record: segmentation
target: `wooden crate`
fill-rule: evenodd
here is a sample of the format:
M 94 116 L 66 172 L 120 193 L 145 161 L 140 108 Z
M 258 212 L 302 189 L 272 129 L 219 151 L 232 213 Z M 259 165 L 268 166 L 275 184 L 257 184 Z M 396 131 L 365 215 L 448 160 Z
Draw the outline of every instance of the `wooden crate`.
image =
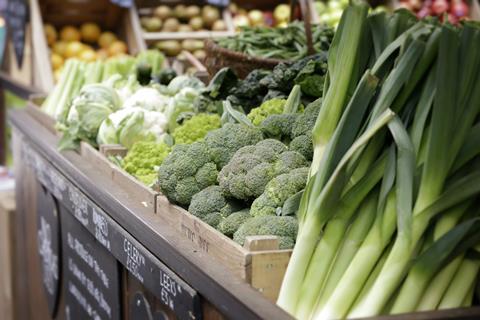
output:
M 13 235 L 12 235 L 15 210 L 15 199 L 13 191 L 2 191 L 0 194 L 0 266 L 0 309 L 2 313 L 2 319 L 9 320 L 14 320 L 13 303 L 12 282 L 15 278 L 14 277 L 13 256 L 14 252 L 12 240 Z
M 85 22 L 94 22 L 99 24 L 102 28 L 114 31 L 127 43 L 129 49 L 129 53 L 135 54 L 144 49 L 142 41 L 137 37 L 138 33 L 133 28 L 132 17 L 136 15 L 133 8 L 129 10 L 125 10 L 113 4 L 108 0 L 79 0 L 75 1 L 71 0 L 67 1 L 51 0 L 29 0 L 30 8 L 31 30 L 33 39 L 36 39 L 33 43 L 33 85 L 41 89 L 45 92 L 49 92 L 53 89 L 54 83 L 54 79 L 50 59 L 49 49 L 44 35 L 44 31 L 43 27 L 44 23 L 50 23 L 57 27 L 61 27 L 68 24 L 75 25 L 79 25 Z
M 28 100 L 26 108 L 27 112 L 35 119 L 51 132 L 55 134 L 59 134 L 58 133 L 55 128 L 55 120 L 47 114 L 41 110 L 41 106 L 46 97 L 45 94 L 40 94 L 36 95 L 31 95 Z
M 277 298 L 292 250 L 280 250 L 277 236 L 263 236 L 249 237 L 243 247 L 221 233 L 198 218 L 192 215 L 182 208 L 171 204 L 165 196 L 159 194 L 156 201 L 157 207 L 156 213 L 165 220 L 197 249 L 228 267 L 235 275 L 240 277 L 257 289 L 265 296 L 274 302 Z
M 194 250 L 198 250 L 211 257 L 230 269 L 235 275 L 243 279 L 261 292 L 272 301 L 276 300 L 280 287 L 292 250 L 279 250 L 278 237 L 266 236 L 249 237 L 244 247 L 238 244 L 184 209 L 170 203 L 166 197 L 161 194 L 142 184 L 126 172 L 109 161 L 108 157 L 118 155 L 122 156 L 126 155 L 126 149 L 117 145 L 103 145 L 98 151 L 87 143 L 81 142 L 81 156 L 101 170 L 131 197 L 146 207 L 152 209 L 152 214 L 157 214 L 160 219 L 168 224 L 192 244 Z

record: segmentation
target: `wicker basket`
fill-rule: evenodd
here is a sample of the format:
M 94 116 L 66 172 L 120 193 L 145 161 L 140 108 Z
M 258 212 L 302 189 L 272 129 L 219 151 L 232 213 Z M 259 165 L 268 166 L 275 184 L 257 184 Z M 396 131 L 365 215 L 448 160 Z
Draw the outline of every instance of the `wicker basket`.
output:
M 256 69 L 266 69 L 271 70 L 278 64 L 285 60 L 259 58 L 242 53 L 226 49 L 219 46 L 211 39 L 205 41 L 206 58 L 204 62 L 208 72 L 212 76 L 218 72 L 222 68 L 226 66 L 230 67 L 239 78 L 244 78 L 252 71 Z
M 218 45 L 212 40 L 206 40 L 205 43 L 206 58 L 204 63 L 210 76 L 215 75 L 218 70 L 228 66 L 234 71 L 239 78 L 244 78 L 252 71 L 258 69 L 264 69 L 271 70 L 278 64 L 286 61 L 284 60 L 267 58 L 261 58 L 252 56 L 239 52 L 223 48 Z M 310 21 L 311 17 L 311 10 L 309 2 L 305 0 L 301 0 L 299 1 L 302 16 L 305 24 L 305 28 L 307 35 L 307 43 L 309 55 L 314 53 L 312 39 L 311 25 Z M 298 1 L 291 0 L 292 17 Z

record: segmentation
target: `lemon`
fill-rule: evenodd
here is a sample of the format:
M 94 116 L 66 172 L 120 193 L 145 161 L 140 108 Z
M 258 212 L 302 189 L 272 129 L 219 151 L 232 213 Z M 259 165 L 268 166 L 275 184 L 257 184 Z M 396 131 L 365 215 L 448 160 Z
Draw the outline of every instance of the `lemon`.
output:
M 117 40 L 117 39 L 116 35 L 111 32 L 103 32 L 100 36 L 98 40 L 98 43 L 101 48 L 103 48 L 107 49 L 113 43 Z
M 60 36 L 61 40 L 69 42 L 74 41 L 80 41 L 81 37 L 81 35 L 77 28 L 76 28 L 72 26 L 66 26 L 61 29 Z
M 108 50 L 106 49 L 99 49 L 97 52 L 97 57 L 102 60 L 104 60 L 108 58 Z
M 65 56 L 67 46 L 67 42 L 63 41 L 59 41 L 55 43 L 54 42 L 52 49 L 53 52 L 63 57 Z
M 126 54 L 128 49 L 127 50 L 127 45 L 122 41 L 116 40 L 118 41 L 113 42 L 108 48 L 108 52 L 110 56 L 114 56 L 122 54 Z
M 90 49 L 86 49 L 88 50 L 83 50 L 78 56 L 80 60 L 87 62 L 91 62 L 96 61 L 97 57 L 97 56 L 96 52 Z
M 83 44 L 78 41 L 75 41 L 68 43 L 66 47 L 65 56 L 67 58 L 77 57 L 83 50 L 84 48 Z
M 58 36 L 57 33 L 56 29 L 50 24 L 45 24 L 44 28 L 45 36 L 46 36 L 47 42 L 50 47 L 55 44 L 56 41 Z
M 82 40 L 89 43 L 96 43 L 100 37 L 101 31 L 100 27 L 97 24 L 93 23 L 85 23 L 81 25 L 80 31 Z
M 62 67 L 64 62 L 64 61 L 63 57 L 55 53 L 52 53 L 51 56 L 50 61 L 51 59 L 51 64 L 53 69 L 56 70 Z

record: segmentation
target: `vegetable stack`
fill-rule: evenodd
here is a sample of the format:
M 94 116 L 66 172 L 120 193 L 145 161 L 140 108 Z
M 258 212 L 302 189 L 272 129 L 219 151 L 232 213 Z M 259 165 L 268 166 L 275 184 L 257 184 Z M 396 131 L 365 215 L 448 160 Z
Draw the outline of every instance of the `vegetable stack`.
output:
M 480 238 L 477 200 L 480 192 L 480 150 L 477 139 L 480 128 L 480 26 L 467 21 L 457 27 L 434 19 L 419 21 L 409 12 L 401 10 L 390 16 L 383 13 L 367 16 L 368 6 L 354 3 L 345 10 L 329 51 L 328 70 L 329 79 L 325 87 L 322 106 L 313 131 L 314 156 L 307 184 L 298 210 L 299 229 L 295 247 L 282 286 L 278 301 L 280 306 L 299 319 L 332 319 L 368 316 L 467 306 L 471 304 L 480 264 L 476 250 Z

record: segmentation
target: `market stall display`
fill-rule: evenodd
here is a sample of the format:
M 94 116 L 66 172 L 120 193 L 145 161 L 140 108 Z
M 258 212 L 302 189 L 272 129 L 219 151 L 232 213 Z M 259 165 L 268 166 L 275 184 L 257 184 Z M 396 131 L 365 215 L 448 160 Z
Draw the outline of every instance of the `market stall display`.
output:
M 268 7 L 218 8 L 206 3 L 138 1 L 122 18 L 129 23 L 126 34 L 140 41 L 138 54 L 120 42 L 125 33 L 102 35 L 102 30 L 114 30 L 83 16 L 79 29 L 53 19 L 41 37 L 57 53 L 60 41 L 70 41 L 62 55 L 71 59 L 51 58 L 60 75 L 56 84 L 46 95 L 32 96 L 26 110 L 14 113 L 14 153 L 21 169 L 17 186 L 20 217 L 17 229 L 30 231 L 17 245 L 35 249 L 17 256 L 27 274 L 42 274 L 42 281 L 35 280 L 28 295 L 28 301 L 41 291 L 47 298 L 39 314 L 77 314 L 129 319 L 156 314 L 169 319 L 266 318 L 335 319 L 397 315 L 406 319 L 480 316 L 478 297 L 480 226 L 477 207 L 480 192 L 479 151 L 477 144 L 480 92 L 480 29 L 476 21 L 421 17 L 406 8 L 391 12 L 372 10 L 366 3 L 328 3 L 328 24 L 310 24 L 310 19 L 285 23 L 283 17 L 300 13 L 309 18 L 307 1 L 301 1 L 298 11 L 281 2 L 272 26 Z M 83 260 L 73 239 L 89 250 L 105 276 Z M 246 13 L 250 25 L 233 35 L 224 38 L 225 32 L 235 32 L 233 19 Z M 98 300 L 79 275 L 81 269 L 98 289 Z M 104 49 L 109 53 L 108 59 L 93 59 L 93 55 Z M 246 283 L 264 295 L 257 303 Z M 202 25 L 210 28 L 204 51 Z M 214 28 L 223 17 L 227 31 Z M 28 211 L 28 199 L 32 199 L 36 210 Z M 197 61 L 205 59 L 207 70 Z

